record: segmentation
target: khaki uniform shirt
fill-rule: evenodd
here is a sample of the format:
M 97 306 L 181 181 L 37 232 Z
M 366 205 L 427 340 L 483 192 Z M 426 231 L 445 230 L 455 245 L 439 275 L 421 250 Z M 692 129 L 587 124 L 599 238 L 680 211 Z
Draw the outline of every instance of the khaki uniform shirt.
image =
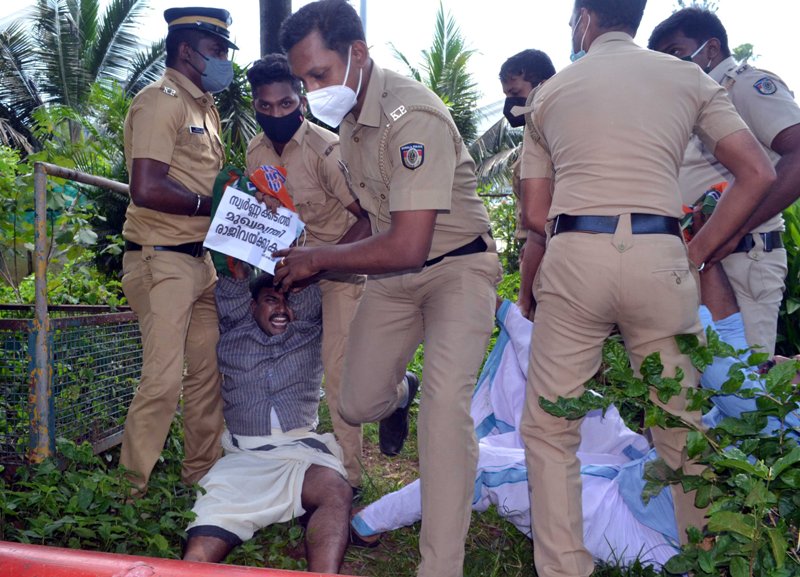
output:
M 488 214 L 476 191 L 475 166 L 445 106 L 437 96 L 418 82 L 393 72 L 383 70 L 374 63 L 363 106 L 358 119 L 351 113 L 346 116 L 340 128 L 341 154 L 347 165 L 353 190 L 369 216 L 374 234 L 389 230 L 392 212 L 416 210 L 437 210 L 432 246 L 428 258 L 434 258 L 466 244 L 490 231 Z
M 680 218 L 682 212 L 678 173 L 686 146 L 694 132 L 712 153 L 718 141 L 729 134 L 747 128 L 726 96 L 725 91 L 696 65 L 636 46 L 629 34 L 611 31 L 593 41 L 587 55 L 569 66 L 541 85 L 535 96 L 532 122 L 526 124 L 523 158 L 522 178 L 554 178 L 554 193 L 548 219 L 563 213 L 575 215 L 615 215 L 629 213 L 647 213 Z
M 521 177 L 520 179 L 522 160 L 520 156 L 511 166 L 512 174 L 512 180 L 511 184 L 512 188 L 512 192 L 515 198 L 515 230 L 514 237 L 518 240 L 522 240 L 523 241 L 527 239 L 527 230 L 522 227 L 521 204 Z
M 338 137 L 331 132 L 304 120 L 301 126 L 285 146 L 281 155 L 277 153 L 271 141 L 261 132 L 249 142 L 246 161 L 248 175 L 263 165 L 280 166 L 285 168 L 287 173 L 286 187 L 294 203 L 300 218 L 306 225 L 306 245 L 336 244 L 356 221 L 356 217 L 346 208 L 357 200 L 348 187 L 340 162 Z
M 133 160 L 137 158 L 153 159 L 170 165 L 168 176 L 196 194 L 211 196 L 214 182 L 224 163 L 224 150 L 219 134 L 221 129 L 220 118 L 211 94 L 203 91 L 182 74 L 168 67 L 162 78 L 146 87 L 136 95 L 129 110 L 124 127 L 124 145 L 128 172 L 131 173 Z M 166 213 L 136 206 L 131 200 L 127 210 L 122 235 L 128 240 L 144 245 L 174 245 L 204 240 L 210 224 L 210 217 L 193 217 Z
M 784 129 L 800 123 L 800 110 L 791 92 L 781 79 L 772 74 L 746 65 L 738 65 L 733 57 L 729 57 L 716 66 L 709 74 L 711 78 L 725 87 L 734 106 L 760 143 L 772 162 L 776 164 L 781 157 L 770 148 L 773 139 Z M 708 150 L 698 138 L 694 137 L 689 142 L 681 169 L 679 181 L 684 204 L 691 205 L 711 186 L 722 181 L 731 181 L 734 177 Z M 752 232 L 766 232 L 783 229 L 783 218 L 779 213 L 756 228 Z

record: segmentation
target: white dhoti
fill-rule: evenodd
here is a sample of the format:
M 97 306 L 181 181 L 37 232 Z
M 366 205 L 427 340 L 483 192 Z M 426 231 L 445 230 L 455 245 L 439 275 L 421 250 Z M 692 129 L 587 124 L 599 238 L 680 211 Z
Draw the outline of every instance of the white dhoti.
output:
M 272 524 L 289 521 L 306 513 L 301 504 L 302 487 L 306 471 L 312 465 L 319 465 L 333 469 L 345 477 L 341 451 L 332 434 L 321 435 L 301 430 L 261 437 L 245 437 L 232 435 L 226 430 L 221 438 L 225 454 L 199 482 L 206 494 L 199 494 L 193 510 L 197 517 L 187 528 L 190 537 L 200 535 L 217 537 L 234 545 L 249 540 L 257 530 Z

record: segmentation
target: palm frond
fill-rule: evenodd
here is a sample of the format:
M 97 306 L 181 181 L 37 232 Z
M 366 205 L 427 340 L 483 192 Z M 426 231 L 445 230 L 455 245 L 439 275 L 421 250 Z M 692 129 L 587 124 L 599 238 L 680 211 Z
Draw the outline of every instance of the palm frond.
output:
M 478 114 L 476 112 L 480 92 L 468 69 L 469 60 L 477 51 L 467 48 L 465 40 L 452 15 L 446 12 L 440 0 L 434 30 L 434 35 L 431 48 L 421 51 L 421 65 L 419 69 L 413 66 L 405 55 L 390 44 L 396 58 L 404 62 L 409 69 L 411 76 L 424 84 L 439 96 L 447 107 L 464 141 L 470 143 L 477 135 Z
M 408 67 L 409 73 L 410 76 L 419 82 L 422 82 L 422 79 L 419 70 L 411 64 L 410 60 L 392 43 L 390 41 L 389 45 L 395 57 L 402 62 Z
M 74 1 L 60 0 L 39 0 L 36 9 L 34 31 L 38 46 L 36 53 L 44 72 L 39 81 L 45 102 L 53 101 L 72 106 L 77 105 L 88 84 L 83 62 L 83 55 L 81 50 L 80 31 L 77 27 L 78 18 L 69 10 L 76 7 Z
M 35 41 L 28 27 L 23 20 L 17 20 L 0 32 L 0 103 L 3 115 L 17 132 L 30 122 L 32 111 L 43 104 L 42 96 L 36 83 L 35 76 L 38 69 L 38 61 L 35 50 Z
M 131 60 L 129 74 L 124 86 L 125 93 L 129 96 L 132 96 L 139 92 L 143 87 L 161 77 L 165 69 L 165 42 L 163 39 L 152 44 L 149 49 L 141 51 Z
M 130 77 L 132 60 L 136 59 L 142 47 L 137 30 L 139 21 L 149 9 L 149 4 L 147 0 L 112 0 L 99 22 L 96 40 L 91 46 L 91 54 L 86 66 L 89 75 L 96 80 L 105 80 L 112 79 L 125 84 Z
M 33 147 L 30 140 L 31 135 L 26 133 L 24 129 L 20 131 L 13 121 L 4 117 L 4 111 L 2 106 L 0 106 L 0 144 L 23 151 L 26 155 L 33 152 Z
M 234 79 L 229 87 L 215 96 L 216 105 L 220 114 L 225 140 L 230 143 L 230 148 L 246 150 L 247 144 L 258 131 L 258 127 L 252 112 L 252 99 L 246 75 L 245 69 L 234 63 Z
M 501 118 L 469 145 L 469 151 L 476 164 L 476 173 L 480 184 L 502 186 L 508 183 L 511 173 L 511 166 L 518 156 L 521 150 L 522 130 L 511 128 L 505 118 Z

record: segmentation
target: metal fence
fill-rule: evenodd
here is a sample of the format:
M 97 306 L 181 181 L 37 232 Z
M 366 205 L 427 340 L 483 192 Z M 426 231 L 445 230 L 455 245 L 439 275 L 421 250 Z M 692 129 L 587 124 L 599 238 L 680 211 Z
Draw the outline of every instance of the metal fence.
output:
M 141 346 L 139 330 L 135 315 L 129 310 L 112 311 L 109 307 L 83 306 L 47 306 L 47 264 L 46 195 L 48 175 L 128 193 L 128 185 L 46 163 L 36 163 L 34 168 L 35 238 L 34 256 L 36 295 L 35 305 L 0 305 L 0 463 L 19 462 L 27 456 L 39 461 L 53 453 L 57 436 L 80 442 L 90 441 L 98 452 L 116 444 L 121 436 L 122 421 L 133 394 L 141 369 Z
M 141 349 L 139 329 L 135 315 L 127 309 L 115 311 L 103 306 L 50 306 L 50 333 L 47 337 L 51 357 L 49 361 L 51 383 L 48 403 L 49 415 L 46 432 L 38 433 L 46 436 L 49 444 L 62 437 L 78 442 L 89 441 L 97 452 L 107 449 L 119 441 L 126 409 L 132 398 L 141 367 Z M 36 339 L 33 306 L 0 306 L 0 458 L 1 463 L 21 462 L 37 433 L 31 434 L 32 412 L 30 378 L 31 368 L 36 365 Z

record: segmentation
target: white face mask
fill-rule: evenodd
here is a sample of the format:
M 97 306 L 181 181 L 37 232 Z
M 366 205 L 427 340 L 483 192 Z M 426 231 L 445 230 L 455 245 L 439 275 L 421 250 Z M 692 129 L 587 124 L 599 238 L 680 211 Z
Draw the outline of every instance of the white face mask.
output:
M 348 52 L 347 66 L 344 79 L 342 84 L 321 88 L 307 93 L 306 97 L 312 115 L 329 126 L 335 128 L 339 126 L 344 118 L 353 108 L 356 104 L 362 81 L 363 68 L 359 70 L 359 78 L 357 88 L 355 92 L 346 85 L 351 63 L 352 45 Z

